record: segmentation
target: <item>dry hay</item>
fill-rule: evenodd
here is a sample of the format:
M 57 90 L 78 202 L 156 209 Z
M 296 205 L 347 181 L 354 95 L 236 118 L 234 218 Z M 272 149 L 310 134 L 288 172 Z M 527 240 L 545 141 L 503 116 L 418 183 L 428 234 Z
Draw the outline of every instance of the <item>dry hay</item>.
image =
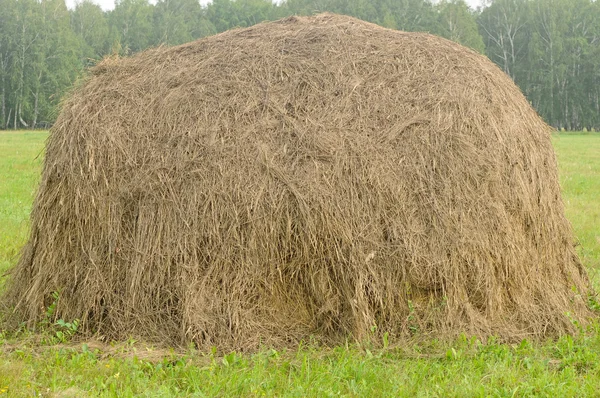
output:
M 549 130 L 510 79 L 486 58 L 450 41 L 427 34 L 392 31 L 348 17 L 326 14 L 308 18 L 292 18 L 231 31 L 177 47 L 154 49 L 126 59 L 107 59 L 92 70 L 92 74 L 67 100 L 49 138 L 43 176 L 31 217 L 31 235 L 4 299 L 14 311 L 7 323 L 41 321 L 54 291 L 61 291 L 55 318 L 82 320 L 82 331 L 113 340 L 133 336 L 152 341 L 240 349 L 294 344 L 310 336 L 328 344 L 350 337 L 360 341 L 383 332 L 399 338 L 416 332 L 441 337 L 465 333 L 484 337 L 493 334 L 508 339 L 549 336 L 573 331 L 573 320 L 584 322 L 590 315 L 585 302 L 591 287 L 573 247 L 572 231 L 564 215 Z

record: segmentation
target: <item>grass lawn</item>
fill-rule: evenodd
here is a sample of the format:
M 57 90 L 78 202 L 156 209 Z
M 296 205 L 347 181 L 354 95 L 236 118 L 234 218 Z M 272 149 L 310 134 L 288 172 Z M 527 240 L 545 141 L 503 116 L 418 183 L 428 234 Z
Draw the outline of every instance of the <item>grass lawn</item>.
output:
M 177 396 L 282 396 L 313 397 L 332 396 L 481 397 L 546 396 L 563 397 L 600 396 L 600 323 L 575 337 L 565 336 L 557 340 L 538 343 L 524 341 L 516 345 L 500 344 L 490 340 L 485 344 L 464 337 L 450 344 L 435 342 L 380 350 L 356 345 L 327 349 L 308 346 L 292 352 L 278 352 L 266 349 L 255 355 L 229 354 L 225 356 L 197 353 L 191 347 L 186 353 L 157 350 L 135 341 L 107 345 L 91 342 L 77 343 L 56 335 L 59 328 L 45 332 L 47 339 L 56 342 L 62 339 L 63 344 L 50 344 L 25 333 L 17 339 L 0 334 L 0 397 L 39 396 L 72 397 L 97 396 L 119 397 L 136 396 L 160 397 Z M 600 285 L 600 134 L 554 136 L 554 144 L 558 154 L 566 211 L 579 241 L 581 257 L 590 271 L 596 287 Z M 0 132 L 0 274 L 14 263 L 27 234 L 29 214 L 41 167 L 41 153 L 47 133 L 42 132 Z
M 28 229 L 29 214 L 40 175 L 42 163 L 42 152 L 47 134 L 46 132 L 0 132 L 0 275 L 15 261 L 20 249 L 26 241 Z M 4 282 L 0 278 L 0 286 Z
M 561 184 L 563 191 L 563 199 L 565 203 L 567 217 L 571 222 L 580 245 L 579 250 L 583 262 L 587 265 L 596 286 L 600 288 L 600 136 L 600 132 L 593 135 L 573 135 L 569 134 L 555 136 L 553 141 L 558 157 Z

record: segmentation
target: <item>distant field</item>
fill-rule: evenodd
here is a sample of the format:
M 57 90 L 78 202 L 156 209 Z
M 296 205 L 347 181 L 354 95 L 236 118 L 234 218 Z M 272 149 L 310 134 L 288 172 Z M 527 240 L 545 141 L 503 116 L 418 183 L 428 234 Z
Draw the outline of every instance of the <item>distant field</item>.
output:
M 491 341 L 485 344 L 468 339 L 460 339 L 451 344 L 434 342 L 406 347 L 381 350 L 353 345 L 331 349 L 304 348 L 294 352 L 278 352 L 271 350 L 252 355 L 229 354 L 224 357 L 187 352 L 155 351 L 136 341 L 109 345 L 75 343 L 57 337 L 55 329 L 36 335 L 24 333 L 17 338 L 6 336 L 0 330 L 0 396 L 45 396 L 68 397 L 95 396 L 141 396 L 156 397 L 179 396 L 315 396 L 407 396 L 508 396 L 600 396 L 600 323 L 576 337 L 567 336 L 543 343 L 523 342 L 517 345 L 498 344 Z M 566 211 L 580 245 L 579 252 L 596 285 L 600 289 L 600 134 L 562 134 L 553 138 L 558 157 Z M 0 275 L 14 263 L 27 235 L 29 214 L 42 163 L 42 151 L 47 132 L 0 132 Z
M 555 136 L 553 142 L 558 156 L 560 177 L 567 217 L 571 222 L 580 244 L 580 252 L 583 261 L 591 271 L 596 282 L 596 286 L 600 287 L 600 279 L 598 274 L 600 270 L 600 133 L 590 134 L 582 135 L 566 134 Z
M 4 272 L 14 261 L 27 236 L 29 215 L 36 188 L 38 183 L 41 170 L 43 149 L 47 132 L 0 132 L 0 274 Z

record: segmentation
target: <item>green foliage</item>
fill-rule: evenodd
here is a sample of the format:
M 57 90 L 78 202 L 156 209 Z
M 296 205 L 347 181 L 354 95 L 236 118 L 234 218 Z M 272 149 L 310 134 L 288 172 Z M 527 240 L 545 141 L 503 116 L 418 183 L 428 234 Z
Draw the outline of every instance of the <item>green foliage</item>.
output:
M 110 52 L 111 48 L 111 42 L 109 36 L 109 25 L 104 13 L 100 7 L 89 0 L 84 1 L 76 4 L 74 9 L 71 13 L 71 26 L 74 33 L 80 41 L 81 53 L 84 65 L 92 65 L 94 61 L 102 59 L 104 55 Z
M 477 24 L 468 6 L 464 0 L 442 0 L 436 7 L 438 14 L 437 24 L 434 33 L 452 40 L 471 48 L 481 53 L 484 53 L 484 44 L 481 35 L 479 34 Z
M 78 41 L 70 26 L 70 15 L 63 0 L 2 0 L 0 7 L 6 19 L 0 25 L 0 102 L 0 127 L 33 128 L 51 123 L 55 119 L 56 107 L 65 91 L 73 82 L 80 70 Z
M 211 22 L 217 32 L 222 32 L 229 29 L 241 27 L 247 27 L 264 21 L 273 20 L 286 15 L 285 13 L 278 12 L 281 8 L 269 0 L 214 0 L 208 4 L 205 10 L 206 19 Z
M 488 57 L 512 77 L 534 106 L 547 122 L 559 129 L 576 130 L 593 127 L 597 129 L 600 124 L 600 53 L 600 3 L 592 0 L 494 0 L 478 17 L 480 32 L 483 37 Z
M 77 319 L 70 322 L 67 322 L 62 319 L 54 320 L 56 317 L 57 306 L 59 305 L 60 296 L 60 292 L 53 292 L 51 296 L 52 301 L 46 309 L 45 318 L 43 322 L 39 325 L 41 332 L 44 337 L 42 341 L 46 344 L 50 344 L 50 345 L 68 342 L 75 334 L 79 327 L 79 320 Z
M 61 343 L 65 343 L 77 332 L 79 325 L 79 320 L 76 319 L 71 322 L 66 322 L 60 318 L 54 325 L 56 327 L 55 334 L 56 339 Z
M 53 292 L 52 295 L 53 302 L 47 307 L 45 317 L 46 315 L 46 323 L 50 324 L 55 315 L 56 311 L 56 307 L 58 303 L 59 297 L 59 292 Z
M 149 47 L 153 44 L 152 40 L 153 34 L 153 7 L 148 0 L 117 0 L 115 4 L 115 8 L 109 15 L 109 19 L 111 34 L 118 43 L 124 54 L 129 54 L 141 51 Z
M 202 37 L 217 33 L 211 22 L 205 17 L 205 13 L 199 2 L 195 0 L 162 0 L 157 2 L 154 8 L 154 28 L 155 34 L 154 43 L 161 43 L 169 45 L 181 44 Z

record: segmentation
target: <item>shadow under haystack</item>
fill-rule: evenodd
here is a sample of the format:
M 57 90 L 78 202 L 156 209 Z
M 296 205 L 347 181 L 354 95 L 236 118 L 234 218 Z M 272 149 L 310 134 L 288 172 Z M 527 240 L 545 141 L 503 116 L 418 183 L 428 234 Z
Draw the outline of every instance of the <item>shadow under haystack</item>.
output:
M 572 232 L 563 210 L 549 130 L 510 79 L 485 57 L 450 41 L 426 34 L 392 31 L 348 17 L 327 14 L 304 18 L 292 18 L 231 31 L 177 47 L 153 49 L 127 59 L 105 59 L 67 100 L 49 138 L 42 180 L 31 216 L 31 236 L 12 275 L 3 301 L 13 310 L 7 324 L 41 321 L 55 291 L 60 293 L 54 316 L 66 320 L 81 319 L 81 331 L 112 339 L 133 337 L 179 345 L 188 343 L 232 349 L 293 345 L 311 336 L 324 343 L 336 343 L 350 336 L 360 341 L 382 332 L 399 337 L 419 332 L 441 337 L 465 333 L 480 336 L 495 335 L 508 339 L 554 335 L 572 331 L 572 320 L 584 322 L 590 315 L 585 302 L 590 289 L 587 276 L 573 248 Z

